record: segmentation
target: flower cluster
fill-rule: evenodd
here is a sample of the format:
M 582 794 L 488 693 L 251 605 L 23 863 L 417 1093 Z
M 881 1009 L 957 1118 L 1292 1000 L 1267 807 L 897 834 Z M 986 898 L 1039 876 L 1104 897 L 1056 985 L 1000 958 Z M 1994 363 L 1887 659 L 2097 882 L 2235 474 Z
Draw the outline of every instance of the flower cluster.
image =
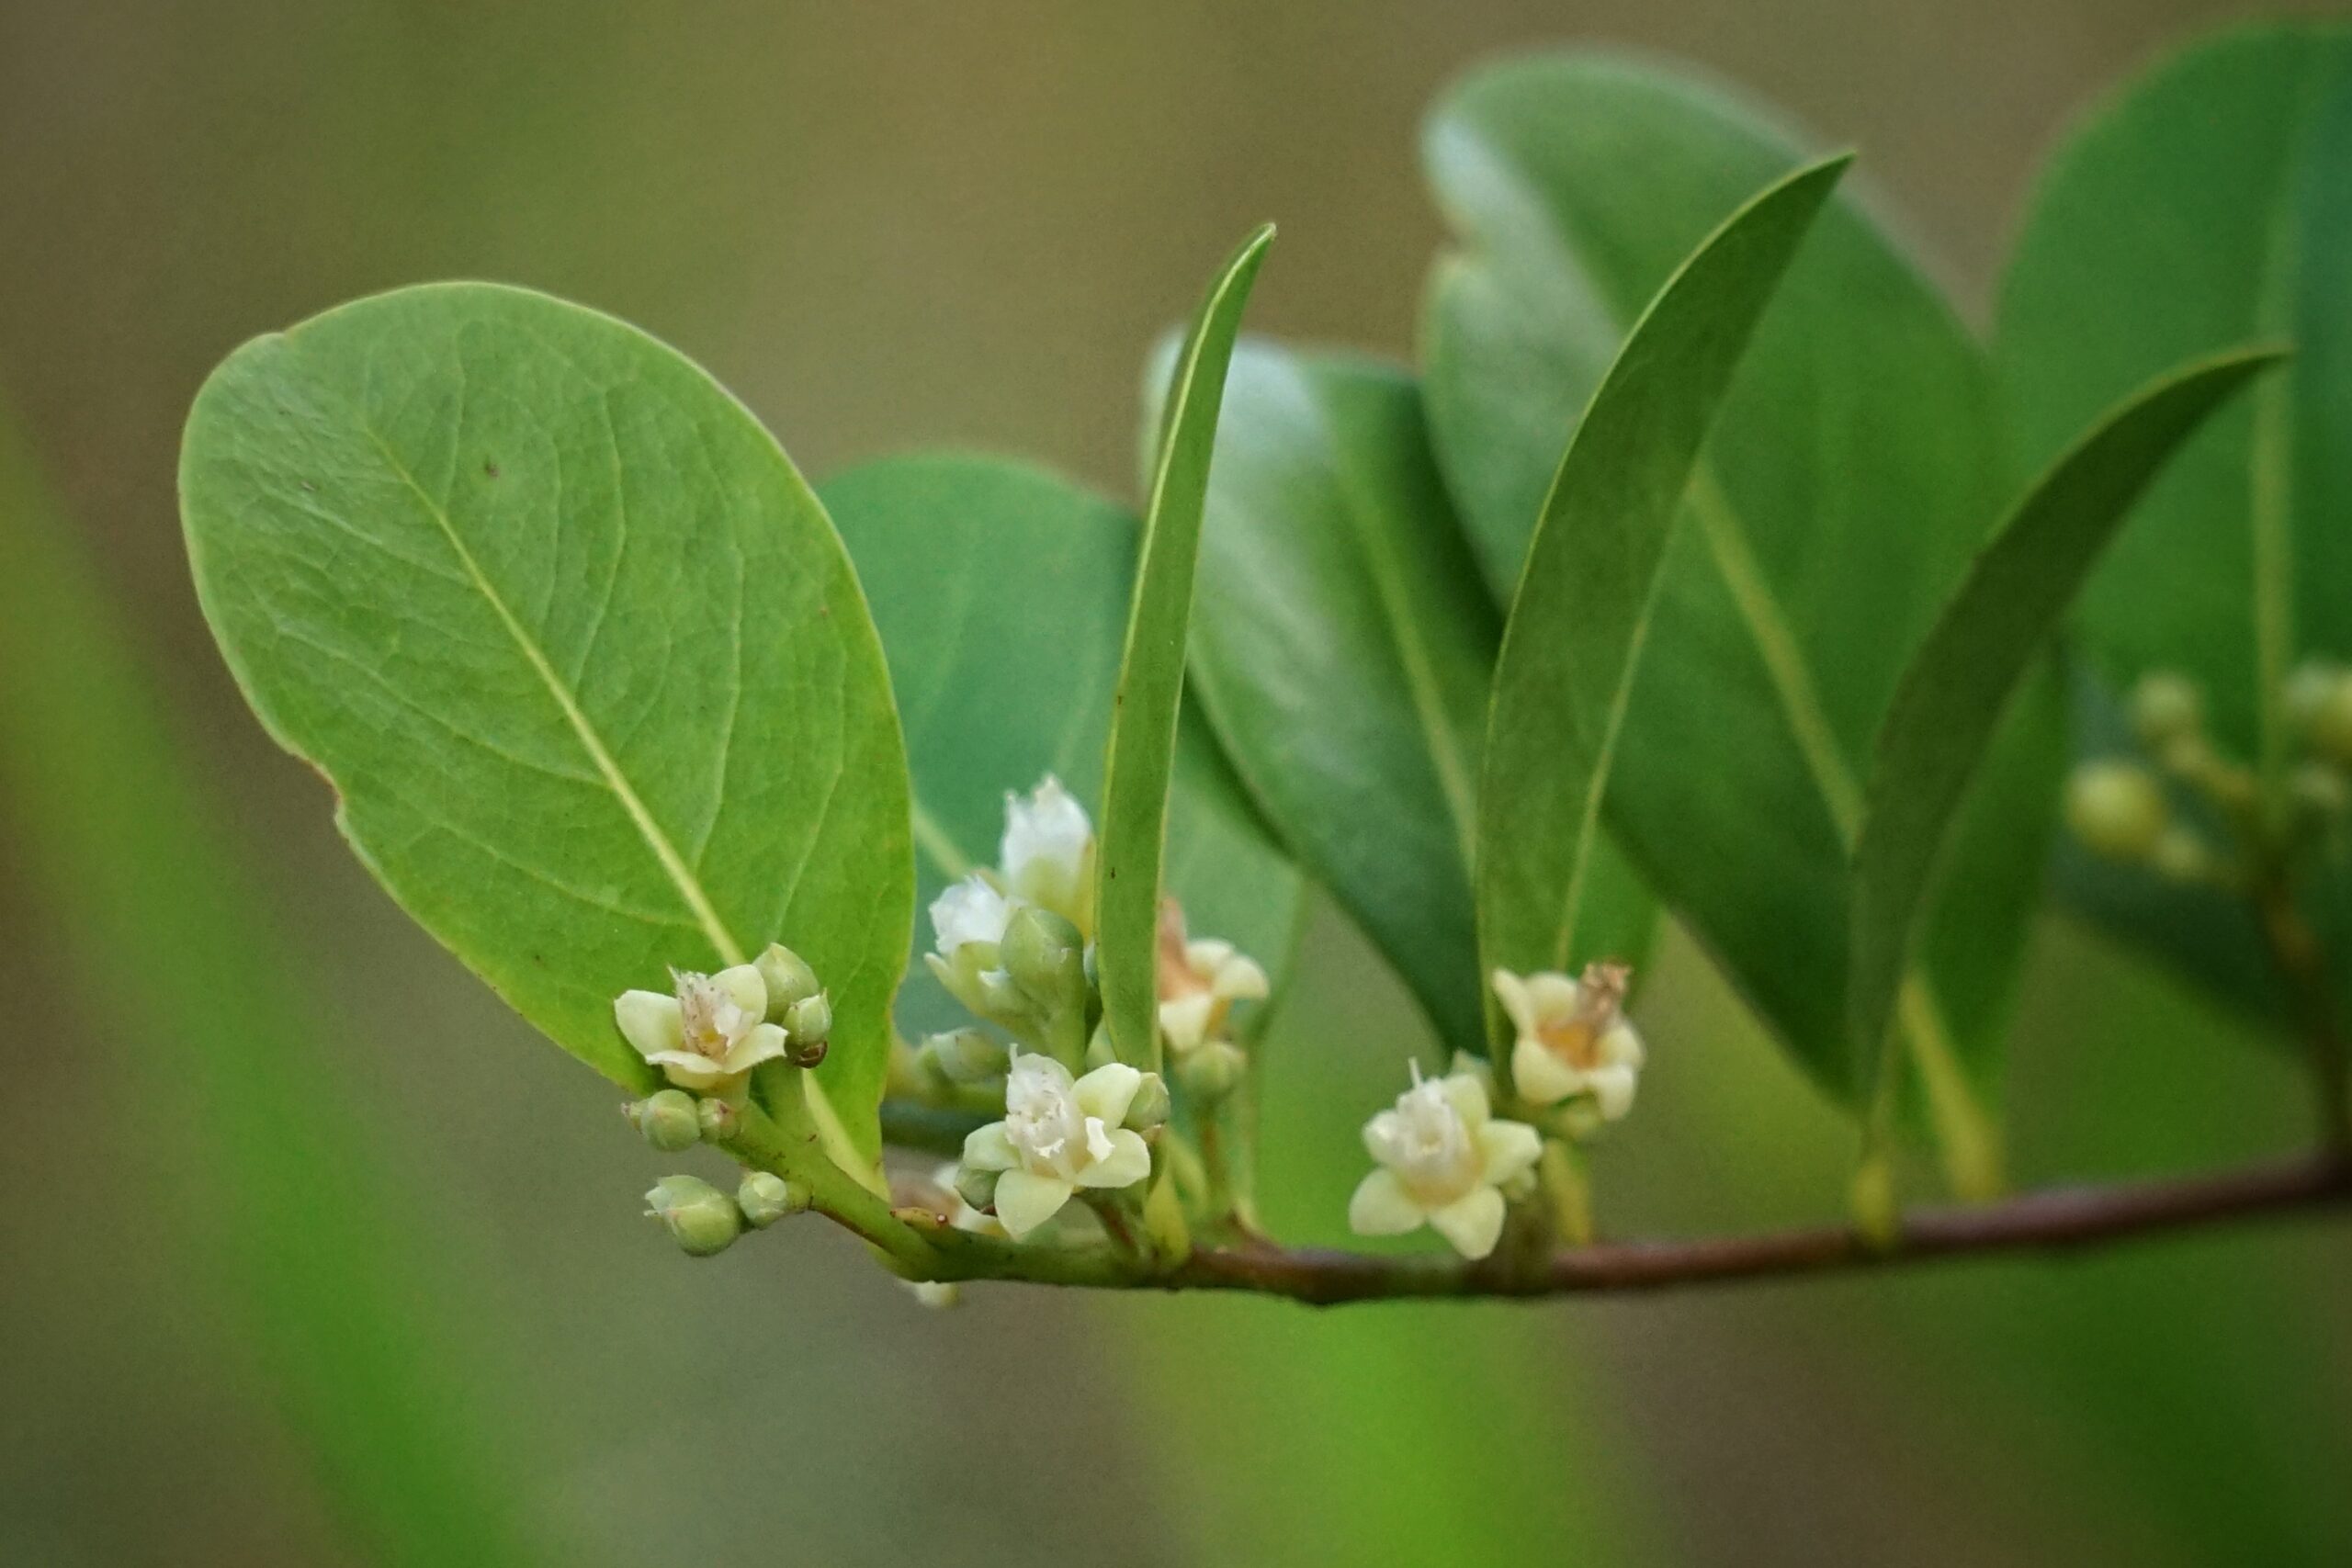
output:
M 981 1021 L 1012 1037 L 1009 1049 L 978 1029 L 932 1036 L 918 1055 L 933 1080 L 1002 1105 L 1004 1114 L 969 1135 L 954 1185 L 974 1213 L 992 1216 L 1014 1240 L 1035 1235 L 1081 1193 L 1114 1194 L 1133 1190 L 1152 1174 L 1150 1138 L 1170 1115 L 1169 1088 L 1157 1077 L 1114 1060 L 1099 1029 L 1101 1006 L 1093 979 L 1095 838 L 1084 808 L 1050 775 L 1027 795 L 1009 795 L 998 865 L 971 873 L 944 890 L 929 909 L 936 950 L 925 961 L 943 987 Z M 1231 1035 L 1233 1005 L 1268 993 L 1263 969 L 1224 941 L 1189 938 L 1181 908 L 1166 899 L 1161 910 L 1157 972 L 1159 1027 L 1182 1081 L 1205 1108 L 1238 1080 L 1241 1060 Z M 1212 1058 L 1216 1064 L 1204 1074 L 1186 1065 Z

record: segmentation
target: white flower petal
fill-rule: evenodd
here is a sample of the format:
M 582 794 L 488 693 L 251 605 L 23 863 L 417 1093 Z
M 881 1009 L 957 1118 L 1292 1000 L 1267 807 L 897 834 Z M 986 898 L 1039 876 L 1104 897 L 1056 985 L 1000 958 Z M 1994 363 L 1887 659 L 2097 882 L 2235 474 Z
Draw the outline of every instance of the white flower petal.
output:
M 1620 1018 L 1604 1034 L 1600 1043 L 1600 1057 L 1604 1064 L 1636 1068 L 1644 1065 L 1645 1053 L 1638 1032 L 1630 1022 Z
M 1269 994 L 1270 985 L 1264 970 L 1254 961 L 1245 956 L 1236 955 L 1216 968 L 1213 989 L 1216 997 L 1228 1000 L 1261 999 Z
M 1039 1175 L 1020 1168 L 1005 1170 L 999 1178 L 994 1204 L 998 1217 L 1010 1235 L 1020 1240 L 1052 1218 L 1073 1195 L 1076 1184 L 1067 1179 Z
M 1452 1105 L 1468 1131 L 1474 1134 L 1489 1119 L 1490 1107 L 1484 1083 L 1475 1075 L 1450 1075 L 1440 1080 L 1440 1087 L 1447 1102 Z
M 1534 1167 L 1541 1154 L 1542 1141 L 1535 1129 L 1522 1122 L 1494 1119 L 1479 1129 L 1476 1134 L 1482 1159 L 1480 1179 L 1486 1183 L 1499 1184 L 1507 1182 Z
M 1170 1049 L 1181 1055 L 1198 1048 L 1204 1042 L 1216 998 L 1208 993 L 1193 993 L 1158 1004 L 1158 1018 Z
M 929 908 L 938 953 L 951 957 L 958 948 L 975 942 L 1000 943 L 1013 909 L 1010 902 L 976 873 L 944 889 Z
M 1498 1240 L 1505 1217 L 1505 1201 L 1494 1187 L 1482 1185 L 1459 1200 L 1430 1213 L 1429 1221 L 1465 1259 L 1481 1259 L 1492 1253 Z
M 977 1171 L 1007 1171 L 1018 1164 L 1017 1154 L 1010 1139 L 1005 1122 L 998 1121 L 978 1128 L 968 1134 L 963 1146 L 962 1164 Z M 953 1186 L 952 1176 L 947 1185 Z
M 1419 1227 L 1426 1219 L 1425 1210 L 1415 1201 L 1393 1171 L 1382 1167 L 1368 1174 L 1354 1191 L 1349 1206 L 1349 1224 L 1357 1235 L 1376 1235 L 1402 1234 Z
M 745 964 L 723 969 L 711 976 L 711 980 L 726 992 L 734 1001 L 754 1019 L 764 1017 L 767 1006 L 767 993 L 764 980 L 753 964 Z
M 683 1050 L 684 1045 L 681 1010 L 675 995 L 632 989 L 623 993 L 615 1002 L 615 1021 L 627 1041 L 650 1061 L 659 1054 Z
M 1517 1033 L 1523 1037 L 1534 1033 L 1538 1026 L 1533 1001 L 1522 978 L 1511 971 L 1497 967 L 1491 975 L 1491 984 L 1507 1014 L 1510 1019 Z
M 1587 1075 L 1587 1083 L 1594 1097 L 1599 1112 L 1604 1120 L 1615 1121 L 1629 1113 L 1634 1100 L 1637 1080 L 1635 1069 L 1629 1066 L 1616 1065 L 1598 1068 Z
M 1094 1069 L 1076 1080 L 1070 1091 L 1085 1115 L 1100 1119 L 1106 1126 L 1116 1127 L 1123 1122 L 1144 1077 L 1139 1070 L 1126 1064 L 1113 1062 Z
M 648 1056 L 648 1060 L 662 1068 L 669 1082 L 677 1087 L 706 1093 L 718 1091 L 738 1077 L 724 1066 L 693 1052 L 679 1050 L 660 1052 Z
M 1522 1034 L 1515 1043 L 1511 1058 L 1513 1086 L 1520 1097 L 1531 1104 L 1546 1106 L 1555 1104 L 1582 1091 L 1587 1086 L 1587 1077 L 1551 1053 L 1534 1036 Z
M 1129 1186 L 1147 1178 L 1150 1170 L 1149 1148 L 1139 1134 L 1125 1128 L 1109 1133 L 1110 1151 L 1080 1172 L 1078 1185 L 1092 1189 L 1115 1189 Z
M 787 1052 L 788 1037 L 783 1027 L 771 1023 L 761 1023 L 751 1030 L 730 1049 L 724 1062 L 725 1070 L 730 1074 L 745 1072 L 763 1062 L 783 1057 Z

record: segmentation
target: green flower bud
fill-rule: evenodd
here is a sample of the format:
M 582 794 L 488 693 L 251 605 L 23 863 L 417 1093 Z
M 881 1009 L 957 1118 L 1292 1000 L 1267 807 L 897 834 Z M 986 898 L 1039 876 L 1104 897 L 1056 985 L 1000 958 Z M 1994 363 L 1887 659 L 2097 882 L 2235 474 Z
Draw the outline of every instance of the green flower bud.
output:
M 1143 1075 L 1122 1123 L 1127 1128 L 1141 1133 L 1161 1126 L 1168 1121 L 1171 1107 L 1170 1096 L 1165 1082 L 1159 1074 L 1147 1072 Z
M 978 1029 L 964 1029 L 927 1036 L 918 1051 L 918 1063 L 931 1075 L 949 1084 L 971 1085 L 1003 1077 L 1010 1066 L 1008 1046 Z
M 2154 671 L 2141 678 L 2131 696 L 2131 716 L 2133 728 L 2144 746 L 2158 751 L 2182 739 L 2199 734 L 2203 724 L 2202 699 L 2197 686 L 2181 675 L 2166 671 Z
M 955 1186 L 958 1196 L 975 1210 L 987 1210 L 993 1204 L 1001 1172 L 978 1169 L 960 1165 L 956 1168 Z
M 786 1023 L 786 1015 L 796 1004 L 820 992 L 820 984 L 812 968 L 793 951 L 780 943 L 772 943 L 753 963 L 766 987 L 767 1002 L 766 1020 L 771 1022 Z
M 2328 761 L 2352 766 L 2352 671 L 2338 671 L 2319 701 L 2311 709 L 2303 731 L 2312 752 Z
M 704 1141 L 713 1143 L 722 1143 L 734 1136 L 740 1127 L 741 1117 L 735 1107 L 718 1098 L 706 1098 L 698 1102 L 697 1111 L 699 1131 Z
M 1083 1010 L 1085 987 L 1082 938 L 1072 922 L 1042 908 L 1025 905 L 1011 917 L 1000 947 L 1000 962 L 1022 995 L 1042 1012 L 1053 1016 Z
M 1227 1040 L 1210 1040 L 1184 1056 L 1175 1068 L 1181 1084 L 1187 1093 L 1205 1106 L 1221 1102 L 1238 1089 L 1247 1075 L 1247 1057 L 1241 1049 Z
M 785 1024 L 792 1044 L 792 1058 L 799 1066 L 812 1066 L 821 1060 L 833 1021 L 829 996 L 822 990 L 797 1001 L 787 1013 Z
M 2342 773 L 2333 765 L 2307 762 L 2295 767 L 2289 779 L 2290 791 L 2297 809 L 2309 818 L 2324 819 L 2342 816 L 2352 804 L 2352 794 Z
M 683 1089 L 668 1089 L 653 1094 L 632 1108 L 631 1120 L 650 1145 L 665 1152 L 675 1152 L 693 1146 L 701 1137 L 696 1101 Z
M 806 1184 L 787 1180 L 765 1170 L 746 1173 L 739 1187 L 735 1201 L 744 1219 L 754 1227 L 763 1228 L 782 1218 L 807 1212 L 813 1199 Z
M 740 1234 L 742 1217 L 734 1201 L 707 1182 L 690 1176 L 678 1175 L 663 1178 L 646 1195 L 650 1214 L 661 1220 L 682 1249 L 695 1257 L 711 1256 L 727 1248 Z
M 2148 858 L 2163 837 L 2169 821 L 2168 807 L 2160 784 L 2147 769 L 2132 762 L 2096 761 L 2079 766 L 2068 782 L 2064 805 L 2065 819 L 2071 831 L 2094 853 L 2111 860 L 2134 863 Z
M 2324 660 L 2312 660 L 2301 664 L 2289 675 L 2282 694 L 2285 714 L 2297 732 L 2308 736 L 2318 713 L 2342 681 L 2345 672 L 2342 667 Z
M 2206 843 L 2192 829 L 2177 825 L 2165 829 L 2146 858 L 2152 870 L 2166 880 L 2188 885 L 2210 881 L 2215 871 L 2213 857 Z

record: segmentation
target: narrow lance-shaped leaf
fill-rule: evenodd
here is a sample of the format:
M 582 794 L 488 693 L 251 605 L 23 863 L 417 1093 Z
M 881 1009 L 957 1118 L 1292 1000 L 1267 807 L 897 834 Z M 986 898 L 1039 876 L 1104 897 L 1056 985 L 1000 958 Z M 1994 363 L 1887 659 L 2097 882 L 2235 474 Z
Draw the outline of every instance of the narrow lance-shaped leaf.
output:
M 1988 365 L 1967 328 L 1849 178 L 1829 199 L 1756 331 L 1719 412 L 1667 554 L 1612 763 L 1604 816 L 1615 841 L 1817 1084 L 1849 1103 L 1854 1094 L 1845 1001 L 1850 866 L 1870 750 L 1904 665 L 1981 543 L 2007 491 Z M 1817 156 L 1817 140 L 1723 85 L 1653 62 L 1577 53 L 1510 62 L 1473 74 L 1441 101 L 1425 138 L 1429 174 L 1455 240 L 1433 271 L 1425 335 L 1424 396 L 1442 467 L 1494 587 L 1512 591 L 1570 429 L 1641 311 L 1703 238 L 1752 193 Z M 1945 879 L 1921 942 L 1920 1059 L 1936 1062 L 1953 1123 L 1996 1092 L 2014 976 L 2040 881 L 2063 744 L 2054 704 L 2020 702 L 1966 809 L 1957 874 Z
M 208 382 L 192 413 L 182 458 L 183 507 L 199 596 L 234 673 L 271 734 L 333 780 L 345 837 L 404 908 L 557 1043 L 620 1083 L 640 1088 L 650 1075 L 613 1026 L 616 993 L 662 984 L 667 970 L 737 963 L 780 939 L 806 955 L 832 993 L 836 1023 L 821 1077 L 854 1141 L 872 1152 L 889 1039 L 888 1007 L 907 950 L 912 885 L 904 759 L 881 651 L 844 551 L 814 497 L 767 433 L 705 373 L 669 348 L 604 315 L 513 288 L 442 284 L 353 303 L 239 350 Z
M 2006 709 L 2138 498 L 2182 444 L 2252 378 L 2280 356 L 2256 351 L 2190 368 L 2146 390 L 2105 418 L 2032 487 L 1975 564 L 1906 671 L 1881 735 L 1857 857 L 1849 996 L 1860 1086 L 1867 1101 L 1885 1070 L 1885 1042 L 1939 852 Z
M 2352 531 L 2343 527 L 2352 494 L 2352 27 L 2315 19 L 2238 27 L 2166 57 L 2101 101 L 2055 149 L 2023 220 L 2000 290 L 1996 354 L 2015 441 L 2030 461 L 2047 461 L 2098 412 L 2170 367 L 2255 340 L 2291 343 L 2294 361 L 2196 435 L 2155 483 L 2082 594 L 2072 641 L 2098 682 L 2085 682 L 2086 710 L 2154 671 L 2181 675 L 2199 685 L 2206 733 L 2222 751 L 2258 766 L 2267 787 L 2281 790 L 2295 740 L 2283 702 L 2287 673 L 2304 660 L 2352 660 Z M 2276 977 L 2247 919 L 2206 896 L 2069 852 L 2055 861 L 2058 892 L 2071 907 L 2244 1014 L 2274 1026 L 2282 1021 Z M 2352 920 L 2329 911 L 2352 897 L 2352 878 L 2315 864 L 2303 891 L 2340 975 L 2352 975 Z
M 1283 838 L 1386 954 L 1449 1046 L 1482 1053 L 1484 1028 L 1470 867 L 1487 696 L 1501 626 L 1430 453 L 1419 390 L 1408 373 L 1356 356 L 1306 354 L 1245 338 L 1231 367 L 1204 535 L 1189 676 L 1250 788 Z M 1627 870 L 1617 868 L 1596 921 L 1601 949 L 1632 961 L 1652 924 L 1652 910 Z M 1154 358 L 1150 381 L 1162 381 L 1172 346 Z
M 914 786 L 920 900 L 997 855 L 1008 791 L 1026 790 L 1052 773 L 1082 802 L 1096 803 L 1140 526 L 1133 512 L 1030 465 L 980 456 L 929 455 L 878 459 L 831 478 L 820 493 L 851 550 L 882 637 L 904 726 Z M 1256 823 L 1196 713 L 1187 711 L 1180 726 L 1163 882 L 1182 901 L 1196 934 L 1224 937 L 1258 959 L 1280 983 L 1304 902 L 1302 880 Z M 900 1026 L 911 1032 L 968 1021 L 925 972 L 912 973 L 899 1000 Z
M 1481 953 L 1487 968 L 1559 969 L 1575 956 L 1578 909 L 1600 840 L 1600 806 L 1668 541 L 1714 416 L 1753 330 L 1813 221 L 1850 160 L 1842 156 L 1802 170 L 1756 197 L 1691 255 L 1634 326 L 1569 444 L 1536 525 L 1495 671 L 1478 826 L 1476 882 Z
M 1200 310 L 1172 371 L 1160 450 L 1148 498 L 1143 541 L 1106 752 L 1098 870 L 1098 974 L 1110 1042 L 1122 1060 L 1157 1067 L 1155 945 L 1170 780 L 1174 758 L 1199 539 L 1225 379 L 1250 288 L 1274 233 L 1268 225 L 1254 232 L 1227 264 Z

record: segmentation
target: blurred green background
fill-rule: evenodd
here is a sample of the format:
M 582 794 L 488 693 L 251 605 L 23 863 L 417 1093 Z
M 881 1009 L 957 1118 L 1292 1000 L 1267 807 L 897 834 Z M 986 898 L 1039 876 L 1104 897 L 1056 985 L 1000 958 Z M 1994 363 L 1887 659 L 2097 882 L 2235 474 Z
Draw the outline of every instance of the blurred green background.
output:
M 1969 6 L 1815 0 L 1055 5 L 6 2 L 0 13 L 0 985 L 11 1000 L 0 1128 L 0 1562 L 12 1563 L 1036 1562 L 1045 1553 L 1132 1562 L 2344 1562 L 2352 1551 L 2352 1236 L 2324 1224 L 2203 1237 L 2120 1256 L 1624 1303 L 1348 1310 L 979 1289 L 960 1314 L 926 1314 L 842 1238 L 809 1228 L 690 1267 L 637 1212 L 657 1162 L 624 1134 L 606 1088 L 529 1033 L 390 906 L 334 835 L 324 792 L 243 711 L 194 608 L 172 492 L 180 418 L 204 373 L 237 342 L 361 292 L 437 276 L 511 279 L 601 305 L 678 344 L 747 399 L 811 474 L 917 444 L 1001 446 L 1126 490 L 1140 355 L 1250 222 L 1283 223 L 1252 327 L 1406 354 L 1436 238 L 1412 140 L 1422 105 L 1463 66 L 1509 47 L 1606 39 L 1690 55 L 1854 144 L 1973 311 L 2035 156 L 2070 108 L 2162 41 L 2244 8 L 2193 0 L 1982 0 Z M 2305 1122 L 2292 1069 L 2056 922 L 2040 941 L 2011 1088 L 2016 1165 L 2025 1179 L 2162 1168 L 2286 1146 Z M 1636 1117 L 1597 1166 L 1609 1226 L 1685 1230 L 1833 1213 L 1850 1136 L 1756 1035 L 1689 948 L 1669 943 L 1645 1003 L 1656 1065 Z M 1392 1093 L 1412 1036 L 1401 996 L 1328 913 L 1268 1049 L 1271 1218 L 1297 1235 L 1335 1239 L 1363 1111 Z

